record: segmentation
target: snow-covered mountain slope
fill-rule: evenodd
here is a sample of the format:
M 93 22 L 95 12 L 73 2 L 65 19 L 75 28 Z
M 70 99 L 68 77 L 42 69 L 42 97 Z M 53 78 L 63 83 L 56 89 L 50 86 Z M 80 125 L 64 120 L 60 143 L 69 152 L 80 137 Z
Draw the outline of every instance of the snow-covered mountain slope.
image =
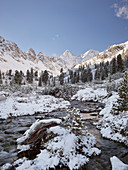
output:
M 81 61 L 86 61 L 96 56 L 99 52 L 100 51 L 96 51 L 92 49 L 84 53 L 82 57 L 84 59 Z
M 115 57 L 120 54 L 122 55 L 122 58 L 125 58 L 126 54 L 128 57 L 128 40 L 127 42 L 117 45 L 113 45 L 109 47 L 105 51 L 101 52 L 96 51 L 94 50 L 90 50 L 86 52 L 83 56 L 83 58 L 82 62 L 81 62 L 75 66 L 77 68 L 82 65 L 86 65 L 91 64 L 91 65 L 98 64 L 101 62 L 105 62 L 110 61 Z
M 61 58 L 69 68 L 71 68 L 75 66 L 77 64 L 82 60 L 82 56 L 81 55 L 77 56 L 71 53 L 71 51 L 67 50 L 60 56 L 60 60 Z
M 63 68 L 65 72 L 66 71 L 73 66 L 68 65 L 68 61 L 66 64 L 65 60 L 61 59 L 61 58 L 54 55 L 51 58 L 42 52 L 39 52 L 39 53 L 37 56 L 35 52 L 31 47 L 26 53 L 21 51 L 18 45 L 10 41 L 6 40 L 2 37 L 0 35 L 0 70 L 3 72 L 5 72 L 9 70 L 10 69 L 12 69 L 13 73 L 16 70 L 21 70 L 25 73 L 27 70 L 32 68 L 35 70 L 41 71 L 42 70 L 48 70 L 50 74 L 57 75 L 60 73 L 61 68 Z
M 22 52 L 18 46 L 14 43 L 10 41 L 6 40 L 2 37 L 0 37 L 0 70 L 4 72 L 5 72 L 10 69 L 12 69 L 13 73 L 16 70 L 22 70 L 24 73 L 29 69 L 33 68 L 35 70 L 42 70 L 46 69 L 50 71 L 40 60 L 36 58 L 35 53 L 33 49 L 29 49 L 27 52 L 27 53 Z
M 37 56 L 35 52 L 31 47 L 25 54 L 14 42 L 13 42 L 6 40 L 2 37 L 0 35 L 0 69 L 2 72 L 6 72 L 11 68 L 13 72 L 16 70 L 22 70 L 25 74 L 28 68 L 29 69 L 33 68 L 34 70 L 38 70 L 39 72 L 42 70 L 49 70 L 47 71 L 55 76 L 59 74 L 62 67 L 65 73 L 68 69 L 74 68 L 73 67 L 77 68 L 81 65 L 85 65 L 90 64 L 92 65 L 96 63 L 97 64 L 104 61 L 104 62 L 109 61 L 114 57 L 118 55 L 118 54 L 122 54 L 122 58 L 123 57 L 128 54 L 128 41 L 124 43 L 117 45 L 110 46 L 108 49 L 103 52 L 99 52 L 92 49 L 88 51 L 83 54 L 77 56 L 71 53 L 71 51 L 67 50 L 60 56 L 58 56 L 54 54 L 50 57 L 42 52 L 39 52 Z

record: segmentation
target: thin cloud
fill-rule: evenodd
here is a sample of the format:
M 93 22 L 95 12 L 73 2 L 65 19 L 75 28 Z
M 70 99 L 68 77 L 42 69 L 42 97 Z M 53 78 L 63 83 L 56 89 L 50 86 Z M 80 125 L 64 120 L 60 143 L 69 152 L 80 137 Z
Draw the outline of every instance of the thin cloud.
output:
M 57 34 L 53 37 L 52 38 L 53 42 L 54 41 L 60 37 L 60 36 L 61 35 Z
M 115 13 L 116 16 L 120 18 L 128 19 L 128 7 L 127 0 L 122 0 L 121 2 L 123 3 L 119 4 L 115 3 L 113 6 Z
M 59 38 L 59 34 L 56 34 L 56 38 Z

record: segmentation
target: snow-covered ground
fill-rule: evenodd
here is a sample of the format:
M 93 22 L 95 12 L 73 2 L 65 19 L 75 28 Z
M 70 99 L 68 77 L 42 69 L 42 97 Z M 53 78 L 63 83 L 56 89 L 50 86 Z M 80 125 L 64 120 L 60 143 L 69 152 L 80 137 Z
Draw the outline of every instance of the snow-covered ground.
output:
M 103 102 L 106 104 L 104 109 L 98 114 L 103 115 L 103 118 L 100 120 L 99 121 L 97 127 L 99 128 L 102 135 L 102 136 L 116 141 L 126 143 L 124 144 L 128 145 L 128 129 L 127 131 L 128 125 L 128 111 L 125 111 L 119 114 L 120 115 L 115 115 L 111 114 L 111 110 L 114 103 L 116 103 L 118 96 L 118 94 L 113 92 L 112 96 L 104 100 Z
M 86 89 L 79 90 L 76 95 L 75 94 L 72 98 L 72 100 L 79 100 L 84 101 L 89 100 L 100 101 L 105 97 L 107 96 L 107 91 L 103 88 L 99 88 L 95 89 L 91 87 L 87 87 Z
M 17 170 L 29 169 L 33 170 L 38 169 L 45 169 L 54 168 L 59 165 L 69 167 L 70 170 L 79 168 L 83 165 L 84 165 L 89 161 L 89 157 L 92 155 L 98 155 L 102 152 L 97 148 L 93 146 L 96 144 L 96 138 L 92 135 L 86 130 L 86 134 L 84 135 L 78 135 L 78 136 L 75 134 L 69 129 L 64 128 L 59 125 L 56 126 L 48 128 L 46 133 L 50 135 L 52 131 L 53 134 L 57 134 L 53 138 L 49 140 L 43 145 L 44 149 L 38 154 L 34 160 L 29 160 L 26 158 L 19 159 L 13 163 Z M 57 119 L 52 119 L 50 120 L 37 120 L 30 128 L 30 129 L 25 132 L 24 137 L 22 137 L 18 139 L 18 143 L 22 142 L 28 138 L 30 134 L 34 133 L 35 130 L 39 124 L 43 123 L 47 123 L 51 121 L 53 122 L 54 121 L 61 124 L 61 120 Z M 5 170 L 7 166 L 12 166 L 9 164 L 5 164 L 2 169 Z
M 105 103 L 105 108 L 100 111 L 99 115 L 103 116 L 104 117 L 100 119 L 98 123 L 96 123 L 98 128 L 99 128 L 102 135 L 102 136 L 112 140 L 125 143 L 127 146 L 128 144 L 128 134 L 127 130 L 128 126 L 128 111 L 125 111 L 118 115 L 115 115 L 111 114 L 111 110 L 113 105 L 117 100 L 118 96 L 118 93 L 114 92 L 112 92 L 112 97 L 111 95 L 108 99 L 107 96 L 107 91 L 103 88 L 97 87 L 99 88 L 94 88 L 93 86 L 90 88 L 88 87 L 84 89 L 78 91 L 77 94 L 72 97 L 72 100 L 82 100 L 80 101 L 93 100 L 100 101 L 104 103 Z M 123 79 L 119 79 L 118 82 L 119 82 Z
M 123 162 L 119 160 L 116 156 L 111 157 L 110 159 L 112 166 L 112 170 L 128 170 L 128 165 L 123 163 Z
M 64 108 L 70 105 L 70 103 L 69 102 L 64 100 L 61 98 L 56 98 L 52 96 L 48 95 L 39 95 L 35 93 L 31 93 L 31 94 L 24 95 L 21 97 L 20 97 L 17 95 L 13 94 L 7 97 L 6 100 L 4 100 L 0 101 L 0 118 L 5 119 L 11 116 L 32 115 L 36 112 L 51 112 L 51 111 Z

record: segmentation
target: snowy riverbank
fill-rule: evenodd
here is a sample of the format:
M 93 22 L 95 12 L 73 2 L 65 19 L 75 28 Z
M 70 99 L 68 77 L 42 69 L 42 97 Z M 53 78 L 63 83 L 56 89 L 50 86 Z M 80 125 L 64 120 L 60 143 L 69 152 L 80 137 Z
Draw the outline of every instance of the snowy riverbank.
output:
M 5 119 L 12 116 L 32 115 L 38 112 L 51 112 L 58 109 L 64 109 L 64 108 L 69 106 L 70 104 L 69 102 L 64 100 L 65 99 L 60 98 L 56 98 L 52 96 L 48 95 L 39 95 L 35 93 L 31 93 L 33 94 L 27 94 L 20 96 L 16 95 L 12 95 L 8 96 L 6 100 L 0 101 L 0 118 Z

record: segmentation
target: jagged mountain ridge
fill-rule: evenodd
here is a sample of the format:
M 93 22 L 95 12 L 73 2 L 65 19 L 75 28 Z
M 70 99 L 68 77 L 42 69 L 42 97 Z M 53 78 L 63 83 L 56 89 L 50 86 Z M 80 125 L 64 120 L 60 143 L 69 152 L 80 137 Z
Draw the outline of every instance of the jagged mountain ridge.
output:
M 100 64 L 101 62 L 105 62 L 110 61 L 115 57 L 120 54 L 121 54 L 123 59 L 126 57 L 124 56 L 128 56 L 128 40 L 127 42 L 119 44 L 120 45 L 113 45 L 109 47 L 105 51 L 101 52 L 90 50 L 86 52 L 83 56 L 84 59 L 78 64 L 74 67 L 77 68 L 80 66 L 85 65 L 83 66 L 89 65 Z
M 62 67 L 65 72 L 74 66 L 78 62 L 73 62 L 76 60 L 77 56 L 72 55 L 71 52 L 70 53 L 71 55 L 67 57 L 70 61 L 70 66 L 69 63 L 65 60 L 67 60 L 66 55 L 67 55 L 66 51 L 63 55 L 63 57 L 59 57 L 56 55 L 52 56 L 51 58 L 44 53 L 42 52 L 40 52 L 36 55 L 35 51 L 31 48 L 25 53 L 17 46 L 17 44 L 7 40 L 0 36 L 0 69 L 2 72 L 6 72 L 7 70 L 12 69 L 12 71 L 19 70 L 23 70 L 21 71 L 26 72 L 28 68 L 29 69 L 33 68 L 35 70 L 40 70 L 38 71 L 44 70 L 48 70 L 50 74 L 57 75 L 61 72 L 60 71 Z M 72 58 L 72 60 L 69 59 Z
M 88 51 L 83 54 L 77 56 L 71 53 L 71 51 L 67 50 L 60 56 L 58 56 L 54 54 L 50 57 L 44 53 L 40 51 L 37 55 L 34 50 L 31 48 L 26 52 L 24 52 L 18 47 L 16 43 L 6 40 L 2 37 L 0 35 L 0 69 L 2 72 L 6 72 L 7 70 L 12 69 L 12 71 L 18 70 L 22 70 L 24 73 L 29 69 L 34 68 L 32 69 L 40 71 L 43 70 L 48 70 L 50 74 L 52 74 L 55 76 L 61 73 L 60 72 L 61 68 L 63 68 L 64 72 L 74 67 L 78 67 L 81 65 L 92 64 L 99 63 L 103 61 L 107 61 L 112 59 L 112 58 L 120 53 L 128 53 L 128 42 L 117 45 L 110 46 L 108 49 L 103 52 L 99 52 L 92 49 Z

